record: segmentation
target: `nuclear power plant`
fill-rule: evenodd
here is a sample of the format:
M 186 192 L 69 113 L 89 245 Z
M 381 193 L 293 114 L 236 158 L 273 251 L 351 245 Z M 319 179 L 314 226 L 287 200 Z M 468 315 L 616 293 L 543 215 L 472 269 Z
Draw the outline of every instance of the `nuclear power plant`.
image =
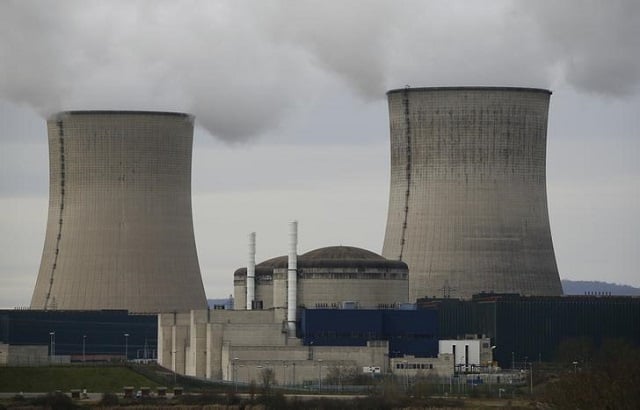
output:
M 48 220 L 44 248 L 39 272 L 31 303 L 31 309 L 57 310 L 125 309 L 136 313 L 199 309 L 207 307 L 194 239 L 191 204 L 191 164 L 193 129 L 193 117 L 179 113 L 110 111 L 75 111 L 56 114 L 48 120 L 50 183 Z
M 358 370 L 366 367 L 370 373 L 389 371 L 389 351 L 398 356 L 408 354 L 432 357 L 425 362 L 435 367 L 433 374 L 447 374 L 453 359 L 449 354 L 438 358 L 436 334 L 436 314 L 430 311 L 417 312 L 413 306 L 402 310 L 408 294 L 407 265 L 400 261 L 390 261 L 370 251 L 350 246 L 333 246 L 313 250 L 298 256 L 298 223 L 294 221 L 289 224 L 289 245 L 287 255 L 276 257 L 255 265 L 256 234 L 249 234 L 248 266 L 234 271 L 235 306 L 233 311 L 220 309 L 162 313 L 158 315 L 158 363 L 178 373 L 207 378 L 248 382 L 260 378 L 259 371 L 267 363 L 279 368 L 291 368 L 275 375 L 278 384 L 295 384 L 314 379 L 319 367 L 341 367 Z M 238 372 L 239 367 L 246 368 L 246 372 Z
M 640 332 L 627 324 L 639 321 L 638 298 L 563 297 L 552 243 L 547 206 L 545 161 L 547 120 L 551 92 L 543 89 L 496 87 L 407 88 L 388 91 L 391 147 L 391 172 L 388 216 L 382 254 L 352 246 L 328 246 L 298 253 L 298 222 L 291 222 L 281 255 L 256 264 L 257 234 L 249 234 L 247 264 L 233 272 L 235 303 L 207 306 L 195 245 L 191 205 L 191 158 L 194 118 L 187 114 L 156 112 L 102 111 L 61 112 L 48 120 L 50 175 L 49 213 L 43 254 L 30 311 L 0 311 L 0 359 L 13 364 L 38 351 L 38 364 L 85 359 L 85 341 L 90 339 L 89 355 L 97 360 L 157 359 L 157 363 L 178 374 L 252 384 L 271 368 L 275 384 L 322 389 L 323 373 L 368 375 L 368 381 L 383 374 L 405 378 L 432 377 L 451 387 L 455 374 L 459 383 L 520 384 L 523 374 L 514 363 L 536 357 L 541 361 L 551 361 L 563 339 L 583 336 L 597 344 L 607 337 L 621 337 L 640 344 Z M 512 373 L 502 373 L 494 358 L 503 366 L 511 362 Z
M 402 260 L 409 265 L 409 299 L 413 301 L 422 297 L 446 297 L 467 298 L 481 292 L 516 293 L 524 295 L 562 295 L 562 290 L 553 248 L 548 217 L 545 172 L 547 118 L 551 92 L 544 89 L 492 87 L 448 87 L 444 88 L 407 88 L 388 91 L 391 147 L 391 171 L 388 216 L 382 255 L 390 259 Z

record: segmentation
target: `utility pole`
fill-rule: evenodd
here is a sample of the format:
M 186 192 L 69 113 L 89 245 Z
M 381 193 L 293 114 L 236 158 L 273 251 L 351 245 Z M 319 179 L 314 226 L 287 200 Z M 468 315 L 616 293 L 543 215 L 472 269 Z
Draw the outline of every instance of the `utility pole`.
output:
M 125 362 L 128 361 L 128 341 L 129 333 L 124 333 L 125 341 Z
M 51 357 L 55 356 L 55 331 L 51 331 L 50 333 L 49 331 L 50 339 L 50 355 Z
M 86 360 L 85 352 L 86 342 L 87 335 L 83 335 L 82 346 L 82 355 L 83 359 L 82 360 L 84 364 Z

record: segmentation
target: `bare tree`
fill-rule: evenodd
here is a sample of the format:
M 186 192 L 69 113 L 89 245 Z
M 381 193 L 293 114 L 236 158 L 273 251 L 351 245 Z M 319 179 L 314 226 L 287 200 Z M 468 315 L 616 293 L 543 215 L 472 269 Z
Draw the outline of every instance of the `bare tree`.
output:
M 578 362 L 572 367 L 567 368 L 557 379 L 547 384 L 542 401 L 555 408 L 640 409 L 640 391 L 638 387 L 640 383 L 640 348 L 624 341 L 616 340 L 607 340 L 599 350 L 587 356 L 579 356 L 587 361 L 588 367 Z
M 271 391 L 271 387 L 276 384 L 275 375 L 275 373 L 273 369 L 269 368 L 264 368 L 261 372 L 260 374 L 262 385 L 263 392 L 266 394 L 270 392 Z
M 353 384 L 354 381 L 358 374 L 357 368 L 353 366 L 345 366 L 340 365 L 329 367 L 325 380 L 327 384 L 330 384 L 342 386 L 344 384 Z

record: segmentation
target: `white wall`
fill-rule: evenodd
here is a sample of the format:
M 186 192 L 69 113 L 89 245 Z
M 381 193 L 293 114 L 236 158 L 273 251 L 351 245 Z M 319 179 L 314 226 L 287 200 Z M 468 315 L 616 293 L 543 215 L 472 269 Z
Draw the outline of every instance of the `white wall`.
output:
M 452 377 L 454 372 L 453 357 L 450 353 L 440 353 L 437 358 L 418 358 L 411 356 L 399 357 L 390 359 L 390 366 L 391 372 L 395 375 L 411 377 L 422 376 L 428 376 L 433 375 L 439 377 Z
M 481 344 L 482 340 L 478 339 L 472 339 L 468 340 L 439 340 L 439 354 L 448 353 L 454 354 L 454 361 L 455 365 L 473 365 L 477 366 L 481 365 L 480 354 Z M 454 352 L 454 345 L 455 347 L 455 355 Z

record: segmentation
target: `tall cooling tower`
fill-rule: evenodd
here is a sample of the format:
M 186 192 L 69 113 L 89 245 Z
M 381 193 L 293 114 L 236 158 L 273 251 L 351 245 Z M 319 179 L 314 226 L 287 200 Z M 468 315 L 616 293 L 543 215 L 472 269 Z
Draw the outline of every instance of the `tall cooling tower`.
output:
M 410 271 L 410 301 L 422 297 L 454 297 L 467 298 L 478 292 L 503 292 L 530 295 L 561 295 L 562 291 L 551 238 L 547 207 L 545 166 L 547 117 L 551 91 L 538 89 L 491 87 L 448 87 L 444 88 L 409 88 L 388 91 L 391 145 L 391 180 L 389 209 L 383 253 L 386 258 L 402 260 L 408 264 Z
M 206 308 L 207 304 L 200 273 L 194 238 L 191 204 L 191 157 L 193 133 L 193 118 L 187 114 L 153 112 L 81 111 L 59 113 L 48 120 L 50 167 L 50 192 L 48 220 L 43 256 L 31 304 L 32 309 L 127 309 L 133 312 L 164 312 Z

